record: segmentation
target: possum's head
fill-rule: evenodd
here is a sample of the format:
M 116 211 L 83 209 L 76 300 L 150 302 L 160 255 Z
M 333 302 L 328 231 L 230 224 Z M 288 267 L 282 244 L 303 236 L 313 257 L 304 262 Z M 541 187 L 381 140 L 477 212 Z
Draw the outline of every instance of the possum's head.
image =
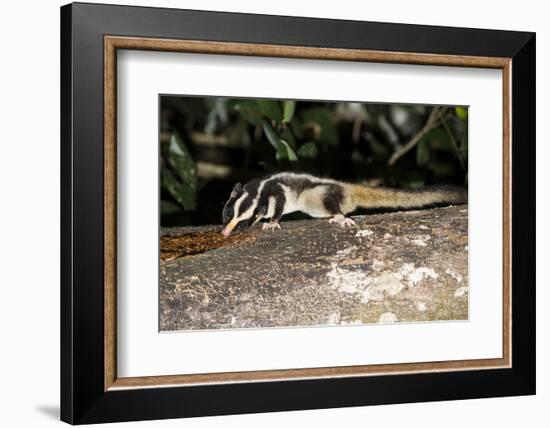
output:
M 251 219 L 254 213 L 257 202 L 256 195 L 251 193 L 250 189 L 247 189 L 248 185 L 244 187 L 238 182 L 233 188 L 229 198 L 224 207 L 222 215 L 223 225 L 222 234 L 226 237 L 230 235 L 234 228 L 240 223 Z

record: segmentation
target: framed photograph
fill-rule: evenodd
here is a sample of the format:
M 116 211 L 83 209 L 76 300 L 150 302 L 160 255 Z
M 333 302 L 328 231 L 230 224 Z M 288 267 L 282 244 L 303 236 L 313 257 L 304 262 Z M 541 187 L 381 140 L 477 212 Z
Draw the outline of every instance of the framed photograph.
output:
M 75 424 L 535 394 L 535 35 L 531 33 L 75 3 L 61 7 L 61 253 L 61 420 Z

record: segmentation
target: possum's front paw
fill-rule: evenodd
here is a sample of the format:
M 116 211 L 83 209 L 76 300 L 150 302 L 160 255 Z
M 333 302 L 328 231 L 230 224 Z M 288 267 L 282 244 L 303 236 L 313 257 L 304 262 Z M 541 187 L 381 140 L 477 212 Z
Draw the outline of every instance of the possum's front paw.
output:
M 273 230 L 279 229 L 280 231 L 281 227 L 280 224 L 277 222 L 271 222 L 267 223 L 264 223 L 262 226 L 262 230 L 270 230 L 275 231 Z
M 341 214 L 338 214 L 329 219 L 329 223 L 333 224 L 335 223 L 341 226 L 342 228 L 351 227 L 355 226 L 356 224 L 354 220 L 350 218 L 348 218 Z

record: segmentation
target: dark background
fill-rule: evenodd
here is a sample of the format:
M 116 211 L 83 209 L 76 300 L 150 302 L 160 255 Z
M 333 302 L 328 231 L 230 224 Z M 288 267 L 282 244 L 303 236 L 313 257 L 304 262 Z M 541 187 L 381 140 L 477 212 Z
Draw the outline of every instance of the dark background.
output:
M 387 186 L 405 188 L 420 188 L 429 184 L 444 184 L 467 185 L 468 139 L 468 111 L 466 107 L 300 101 L 207 97 L 161 96 L 160 103 L 161 135 L 161 226 L 220 224 L 223 206 L 234 184 L 277 171 L 299 171 L 374 186 Z M 410 150 L 402 151 L 409 144 Z

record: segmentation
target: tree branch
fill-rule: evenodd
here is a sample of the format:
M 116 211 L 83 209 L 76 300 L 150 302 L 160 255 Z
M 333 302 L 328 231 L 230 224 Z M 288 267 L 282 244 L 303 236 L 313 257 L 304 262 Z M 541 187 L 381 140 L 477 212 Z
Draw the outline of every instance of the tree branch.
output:
M 394 165 L 397 161 L 399 159 L 407 153 L 418 144 L 418 143 L 429 131 L 438 126 L 439 126 L 440 122 L 439 122 L 448 111 L 448 107 L 443 107 L 435 106 L 431 112 L 423 128 L 407 143 L 394 152 L 388 161 L 388 166 Z

